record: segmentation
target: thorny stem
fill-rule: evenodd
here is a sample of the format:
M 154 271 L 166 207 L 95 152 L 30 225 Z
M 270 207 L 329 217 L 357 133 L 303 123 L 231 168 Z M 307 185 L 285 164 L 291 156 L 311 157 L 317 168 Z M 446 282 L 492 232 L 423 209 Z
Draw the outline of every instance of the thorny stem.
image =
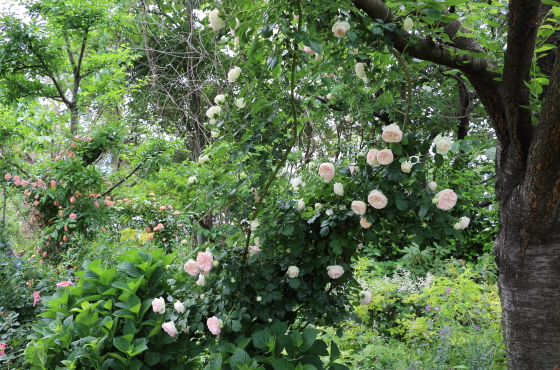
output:
M 396 49 L 393 49 L 392 52 L 399 62 L 404 70 L 407 78 L 408 83 L 407 86 L 407 106 L 405 114 L 404 112 L 404 117 L 402 130 L 404 133 L 406 126 L 407 122 L 410 111 L 411 106 L 412 86 L 412 82 L 409 71 L 406 64 L 405 60 L 402 57 L 397 51 Z

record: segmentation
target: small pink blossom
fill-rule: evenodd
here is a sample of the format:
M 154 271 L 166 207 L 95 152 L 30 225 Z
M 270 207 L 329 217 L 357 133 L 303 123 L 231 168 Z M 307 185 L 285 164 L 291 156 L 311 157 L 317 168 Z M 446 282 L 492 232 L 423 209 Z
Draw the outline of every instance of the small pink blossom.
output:
M 208 328 L 212 334 L 216 335 L 220 334 L 221 330 L 220 326 L 221 326 L 222 321 L 215 316 L 214 316 L 207 319 L 207 324 Z
M 61 282 L 56 284 L 56 287 L 64 287 L 69 286 L 75 284 L 71 281 L 63 281 Z
M 197 262 L 192 259 L 189 259 L 184 265 L 184 269 L 188 274 L 192 276 L 196 276 L 200 273 L 199 268 L 197 264 Z
M 178 333 L 178 332 L 173 321 L 169 321 L 171 322 L 166 322 L 162 324 L 162 329 L 172 337 L 175 337 Z
M 73 196 L 71 196 L 69 200 L 71 202 L 69 203 L 74 203 L 76 200 L 77 199 Z
M 52 188 L 56 187 L 56 181 L 55 180 L 51 180 L 50 183 L 50 184 Z
M 72 212 L 69 216 L 70 219 L 75 220 L 77 219 L 77 214 L 73 213 Z
M 39 302 L 41 297 L 40 296 L 40 291 L 34 291 L 33 295 L 34 299 L 33 306 L 35 307 L 38 302 Z M 46 253 L 45 251 L 44 253 Z
M 6 173 L 4 177 L 5 179 L 6 180 L 10 180 L 12 176 L 12 175 L 8 173 L 7 174 Z
M 437 208 L 438 208 L 445 211 L 450 209 L 454 207 L 457 201 L 457 196 L 455 192 L 453 190 L 449 189 L 445 189 L 436 194 L 437 202 Z
M 207 272 L 211 270 L 213 266 L 213 257 L 211 253 L 209 252 L 200 252 L 197 257 L 196 261 L 198 266 L 202 271 Z
M 0 356 L 5 354 L 5 350 L 7 346 L 7 343 L 3 342 L 1 343 L 0 344 Z
M 335 169 L 333 164 L 329 163 L 322 163 L 319 167 L 319 173 L 322 178 L 328 182 L 332 180 L 334 178 L 335 174 Z

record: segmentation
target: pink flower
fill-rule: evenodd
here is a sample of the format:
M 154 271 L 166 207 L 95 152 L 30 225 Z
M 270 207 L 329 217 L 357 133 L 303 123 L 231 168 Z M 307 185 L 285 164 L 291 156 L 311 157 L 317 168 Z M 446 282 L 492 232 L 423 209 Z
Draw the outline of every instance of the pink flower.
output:
M 167 207 L 162 205 L 162 206 L 159 207 L 160 210 L 166 210 L 167 208 Z
M 14 175 L 14 181 L 19 181 L 21 179 L 20 176 L 16 175 L 15 177 Z
M 165 302 L 163 298 L 161 297 L 157 298 L 155 298 L 152 302 L 152 307 L 154 312 L 161 314 L 164 314 L 165 312 Z
M 377 209 L 381 209 L 385 208 L 388 202 L 388 200 L 384 194 L 378 190 L 372 190 L 368 196 L 368 201 L 371 206 Z
M 360 168 L 355 165 L 350 165 L 349 168 L 349 170 L 352 175 L 358 171 L 359 169 Z
M 340 38 L 345 36 L 347 31 L 351 28 L 350 27 L 349 23 L 344 21 L 345 22 L 339 22 L 335 23 L 332 27 L 332 32 L 333 32 L 335 36 Z
M 332 180 L 333 179 L 335 174 L 335 170 L 334 166 L 330 163 L 322 163 L 319 167 L 319 174 L 322 178 L 328 182 Z
M 208 328 L 212 334 L 216 335 L 220 334 L 221 330 L 220 326 L 221 326 L 222 321 L 215 316 L 214 316 L 207 319 L 207 324 Z
M 354 201 L 351 203 L 351 207 L 352 211 L 358 215 L 361 215 L 365 214 L 367 207 L 367 205 L 362 201 Z
M 51 180 L 50 183 L 50 184 L 52 188 L 56 187 L 56 181 L 55 180 Z
M 294 278 L 298 276 L 299 274 L 299 268 L 296 266 L 290 266 L 287 272 L 290 278 Z
M 40 291 L 34 291 L 33 295 L 34 299 L 33 306 L 35 307 L 38 302 L 39 302 L 41 297 L 40 296 Z
M 71 196 L 69 200 L 71 202 L 69 203 L 74 203 L 76 200 L 77 199 L 73 196 Z
M 75 284 L 71 281 L 63 281 L 61 282 L 56 284 L 56 287 L 64 287 L 69 286 Z
M 337 265 L 327 266 L 327 273 L 332 279 L 336 279 L 343 275 L 344 274 L 344 270 L 342 266 Z
M 12 175 L 8 173 L 7 174 L 6 173 L 4 177 L 5 179 L 6 180 L 10 180 L 12 176 Z
M 306 46 L 304 46 L 303 51 L 310 54 L 314 54 L 315 52 L 310 48 L 312 47 Z
M 171 322 L 166 322 L 162 324 L 162 327 L 164 331 L 168 333 L 171 337 L 175 337 L 178 333 L 178 332 L 173 321 L 169 321 Z
M 174 211 L 173 214 L 175 215 L 179 215 L 180 213 L 180 211 Z
M 194 276 L 198 275 L 200 271 L 196 261 L 192 260 L 194 259 L 189 259 L 184 265 L 184 269 L 189 275 Z
M 155 228 L 154 226 L 154 231 L 160 230 L 164 228 L 164 225 L 162 223 L 158 223 L 158 224 Z
M 197 265 L 202 271 L 207 272 L 211 270 L 213 266 L 213 257 L 211 253 L 209 252 L 200 252 L 197 257 L 196 261 Z
M 249 246 L 249 254 L 251 255 L 256 254 L 262 251 L 261 250 L 258 246 Z
M 366 160 L 368 161 L 366 162 L 372 166 L 378 166 L 379 164 L 377 157 L 379 150 L 375 149 L 371 149 L 367 154 Z
M 7 343 L 3 342 L 1 343 L 0 344 L 0 356 L 5 354 L 5 351 L 4 351 L 7 346 Z
M 368 228 L 372 226 L 372 223 L 368 222 L 366 218 L 364 217 L 360 219 L 360 224 L 362 227 L 367 229 Z
M 440 209 L 445 211 L 450 209 L 454 207 L 457 201 L 457 196 L 455 192 L 453 190 L 449 189 L 445 189 L 436 194 L 436 197 L 438 201 L 436 206 Z
M 385 149 L 378 152 L 377 157 L 377 161 L 382 165 L 387 165 L 391 163 L 392 163 L 393 159 L 394 159 L 392 151 L 389 149 Z
M 400 142 L 402 139 L 402 132 L 398 126 L 398 125 L 394 124 L 390 124 L 390 125 L 383 127 L 382 138 L 387 142 Z
M 73 213 L 72 212 L 69 216 L 70 219 L 75 220 L 77 219 L 77 214 Z

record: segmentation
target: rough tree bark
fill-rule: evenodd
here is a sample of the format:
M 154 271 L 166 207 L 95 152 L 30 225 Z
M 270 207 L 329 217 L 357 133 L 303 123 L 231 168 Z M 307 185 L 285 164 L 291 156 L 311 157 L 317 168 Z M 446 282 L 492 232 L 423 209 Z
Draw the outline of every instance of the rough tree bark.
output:
M 544 101 L 537 125 L 531 124 L 531 112 L 521 106 L 529 106 L 529 91 L 525 83 L 530 77 L 530 69 L 534 54 L 536 34 L 549 7 L 536 0 L 510 0 L 509 5 L 507 47 L 502 75 L 487 60 L 463 55 L 451 55 L 445 46 L 425 38 L 414 46 L 408 45 L 408 35 L 390 34 L 396 49 L 413 57 L 460 70 L 476 91 L 488 114 L 498 138 L 496 169 L 496 194 L 500 204 L 501 227 L 493 249 L 500 272 L 499 283 L 503 314 L 503 333 L 506 345 L 508 370 L 552 369 L 560 363 L 560 264 L 560 209 L 559 205 L 560 187 L 560 77 L 560 59 L 556 48 L 543 59 L 541 69 L 550 80 L 550 84 L 540 98 Z M 388 23 L 394 18 L 390 10 L 381 0 L 353 0 L 356 7 L 364 11 L 373 19 L 381 19 Z M 480 51 L 480 46 L 474 38 L 454 38 L 454 31 L 460 28 L 459 24 L 443 25 L 451 33 L 452 47 L 463 50 Z M 555 35 L 550 40 L 558 45 L 559 36 Z

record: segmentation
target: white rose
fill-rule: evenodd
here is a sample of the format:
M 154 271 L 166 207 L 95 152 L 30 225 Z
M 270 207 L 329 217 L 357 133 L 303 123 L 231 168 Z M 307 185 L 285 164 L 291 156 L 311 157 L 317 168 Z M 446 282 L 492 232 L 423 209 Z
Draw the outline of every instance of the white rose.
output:
M 209 120 L 209 124 L 212 125 L 214 125 L 217 121 L 217 120 L 212 118 L 212 119 Z
M 349 123 L 352 123 L 353 121 L 353 117 L 350 115 L 346 115 L 345 117 L 345 121 Z
M 388 202 L 387 198 L 381 191 L 377 190 L 373 190 L 369 193 L 368 197 L 368 201 L 371 206 L 377 209 L 382 209 L 386 207 Z
M 207 117 L 211 119 L 212 119 L 216 116 L 220 115 L 222 110 L 221 107 L 217 106 L 211 106 L 206 112 Z
M 214 11 L 210 11 L 208 15 L 210 24 L 214 31 L 218 31 L 219 30 L 225 26 L 225 22 L 221 19 L 219 15 L 219 11 L 216 9 L 212 10 Z
M 157 298 L 155 298 L 152 302 L 152 307 L 154 312 L 156 312 L 160 314 L 164 314 L 165 312 L 165 302 L 163 298 L 161 297 Z
M 294 278 L 298 276 L 299 274 L 299 268 L 296 266 L 290 266 L 287 272 L 290 278 Z
M 358 215 L 361 215 L 365 214 L 367 207 L 367 205 L 362 201 L 354 201 L 351 203 L 351 207 L 352 211 Z
M 226 99 L 226 95 L 222 94 L 220 94 L 215 97 L 214 102 L 219 105 L 220 104 L 224 103 Z
M 463 216 L 460 220 L 459 222 L 461 226 L 461 229 L 464 229 L 469 226 L 470 220 L 468 217 L 464 216 Z
M 360 224 L 362 227 L 367 229 L 368 228 L 372 226 L 372 223 L 368 222 L 366 218 L 364 217 L 360 219 Z
M 334 213 L 335 212 L 331 209 L 329 209 L 325 211 L 325 214 L 328 216 L 332 216 Z
M 232 82 L 236 82 L 236 81 L 239 77 L 241 73 L 241 69 L 240 68 L 236 66 L 228 72 L 228 81 Z
M 316 203 L 314 206 L 315 210 L 320 210 L 322 208 L 322 204 L 320 203 Z
M 371 292 L 367 291 L 362 291 L 361 293 L 361 297 L 360 302 L 362 305 L 366 305 L 370 304 L 372 300 L 372 296 Z
M 455 230 L 459 230 L 462 229 L 460 222 L 458 222 L 454 224 L 453 227 Z
M 292 179 L 291 178 L 290 182 L 292 186 L 293 189 L 296 190 L 298 189 L 302 182 L 301 178 L 297 177 Z
M 422 85 L 422 90 L 423 90 L 428 93 L 432 93 L 432 88 L 430 86 L 424 85 L 423 87 Z
M 328 182 L 332 180 L 334 178 L 335 174 L 335 170 L 334 166 L 330 163 L 322 163 L 319 167 L 319 174 L 322 178 Z
M 188 185 L 193 184 L 197 182 L 197 180 L 196 176 L 190 176 L 188 179 L 187 185 L 188 183 Z
M 403 134 L 398 125 L 394 124 L 389 125 L 382 128 L 382 139 L 387 142 L 400 142 L 402 139 Z
M 212 138 L 216 138 L 219 137 L 220 134 L 218 130 L 211 130 L 211 134 Z
M 323 59 L 323 55 L 321 55 L 317 53 L 315 53 L 315 60 L 320 61 L 324 60 Z
M 245 101 L 244 103 L 244 98 L 240 98 L 235 100 L 235 105 L 240 109 L 244 108 L 246 105 Z
M 360 78 L 362 78 L 366 77 L 365 66 L 365 64 L 363 63 L 357 63 L 355 66 L 355 71 L 356 75 Z
M 185 307 L 183 303 L 177 300 L 174 304 L 174 308 L 176 312 L 180 313 L 184 313 L 185 311 Z
M 344 194 L 344 188 L 342 183 L 337 182 L 337 183 L 334 184 L 334 192 L 336 195 L 343 196 Z
M 334 98 L 332 94 L 333 93 L 328 93 L 327 96 L 327 100 L 333 100 Z
M 335 23 L 332 27 L 332 32 L 333 32 L 335 36 L 340 38 L 345 36 L 347 31 L 351 28 L 349 24 L 350 23 L 343 21 L 345 22 L 339 22 Z
M 200 286 L 204 286 L 206 281 L 206 277 L 202 274 L 200 274 L 197 281 L 196 280 L 196 284 Z
M 255 231 L 259 226 L 260 224 L 258 220 L 259 219 L 255 219 L 255 220 L 250 221 L 250 227 L 251 231 Z
M 451 148 L 453 143 L 450 138 L 446 136 L 442 137 L 441 135 L 437 135 L 433 142 L 435 144 L 437 153 L 443 155 L 447 154 Z
M 413 165 L 412 164 L 410 161 L 406 161 L 402 163 L 401 164 L 401 171 L 405 173 L 410 173 Z
M 406 31 L 411 31 L 413 29 L 414 25 L 414 23 L 410 17 L 408 17 L 404 20 L 403 25 L 403 29 Z
M 344 270 L 342 266 L 338 265 L 327 266 L 327 273 L 332 279 L 336 279 L 343 275 L 344 274 Z
M 198 162 L 198 163 L 202 165 L 209 161 L 210 160 L 208 155 L 206 155 L 199 157 Z
M 433 181 L 431 182 L 429 182 L 428 187 L 431 191 L 435 191 L 437 188 L 437 183 Z
M 306 205 L 304 201 L 303 200 L 299 200 L 297 204 L 298 210 L 299 210 L 301 211 L 305 209 Z

